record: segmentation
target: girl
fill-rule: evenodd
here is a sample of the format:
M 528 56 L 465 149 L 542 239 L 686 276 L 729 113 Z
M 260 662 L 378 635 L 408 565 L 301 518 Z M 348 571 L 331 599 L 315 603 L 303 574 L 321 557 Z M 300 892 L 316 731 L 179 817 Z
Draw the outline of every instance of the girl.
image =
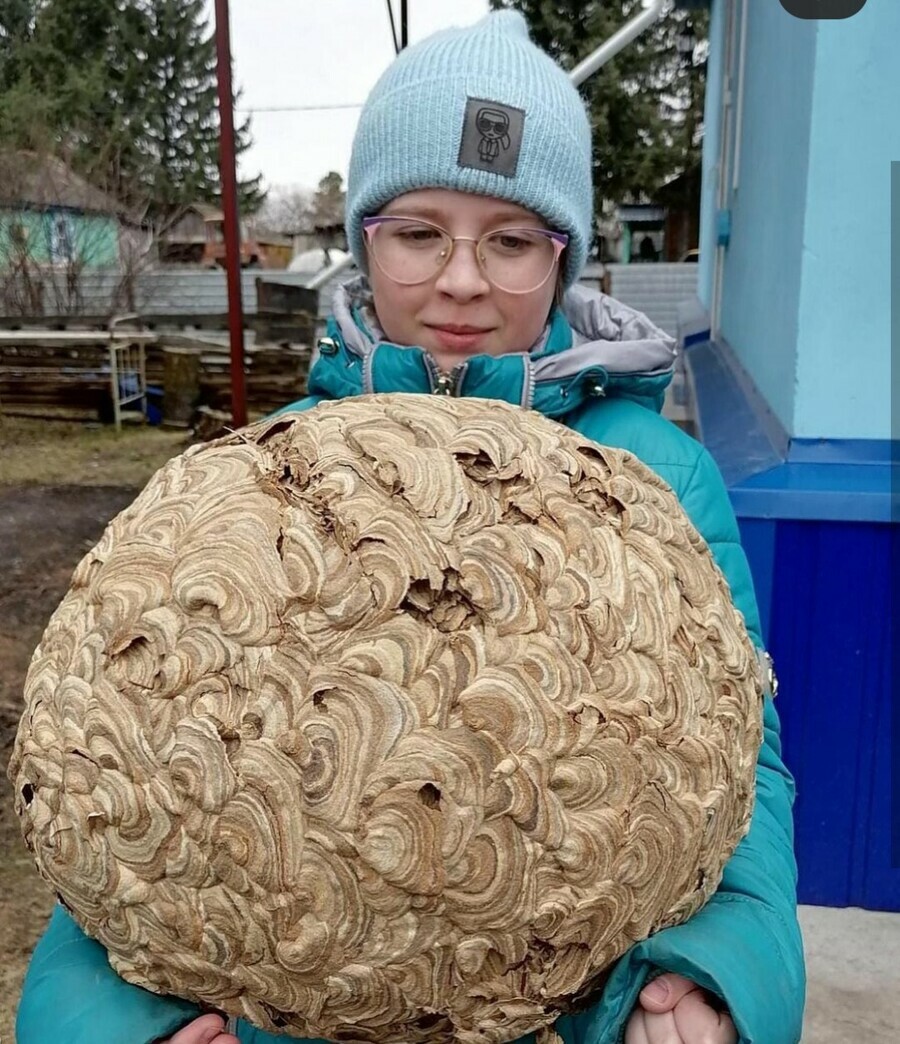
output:
M 562 70 L 530 42 L 522 16 L 507 11 L 490 15 L 472 28 L 443 31 L 401 54 L 376 85 L 360 117 L 348 180 L 347 231 L 354 256 L 365 275 L 341 288 L 309 382 L 310 396 L 287 409 L 303 410 L 324 399 L 376 392 L 437 393 L 503 399 L 554 417 L 597 442 L 631 450 L 667 481 L 710 545 L 758 646 L 762 644 L 751 580 L 723 482 L 707 452 L 657 413 L 673 368 L 673 341 L 643 317 L 606 297 L 575 287 L 592 233 L 591 143 L 588 119 L 578 94 Z M 780 759 L 779 724 L 771 700 L 765 700 L 765 741 L 758 759 L 757 801 L 750 831 L 729 862 L 717 894 L 694 918 L 634 946 L 617 964 L 598 1004 L 556 1024 L 567 1044 L 792 1044 L 799 1040 L 804 991 L 802 950 L 796 915 L 791 810 L 792 782 Z M 165 1038 L 173 1044 L 274 1044 L 275 1038 L 238 1021 L 233 1035 L 216 1014 L 200 1017 L 187 1002 L 156 996 L 117 979 L 103 953 L 59 907 L 30 965 L 18 1018 L 19 1043 L 145 1044 Z

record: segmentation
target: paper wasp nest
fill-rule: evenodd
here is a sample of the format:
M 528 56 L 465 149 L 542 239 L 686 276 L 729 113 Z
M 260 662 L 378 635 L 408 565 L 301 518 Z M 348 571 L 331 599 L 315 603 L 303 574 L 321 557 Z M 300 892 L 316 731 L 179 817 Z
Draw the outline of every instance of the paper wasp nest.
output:
M 27 682 L 27 704 L 10 769 L 27 842 L 43 874 L 125 979 L 156 991 L 179 994 L 293 1035 L 376 1042 L 500 1042 L 546 1026 L 603 986 L 605 969 L 636 940 L 688 917 L 710 896 L 751 815 L 755 763 L 761 736 L 761 699 L 754 652 L 713 558 L 667 487 L 633 456 L 596 445 L 535 413 L 484 400 L 392 395 L 341 401 L 260 423 L 170 461 L 83 559 L 34 656 Z

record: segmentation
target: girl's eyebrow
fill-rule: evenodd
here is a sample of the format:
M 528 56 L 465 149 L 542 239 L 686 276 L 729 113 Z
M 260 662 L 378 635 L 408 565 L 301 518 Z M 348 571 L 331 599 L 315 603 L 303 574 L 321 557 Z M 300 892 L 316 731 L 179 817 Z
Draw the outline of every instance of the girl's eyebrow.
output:
M 418 217 L 439 223 L 445 216 L 442 212 L 434 208 L 420 205 L 418 206 L 414 205 L 401 207 L 392 210 L 390 205 L 381 212 L 382 216 L 391 216 Z
M 382 216 L 397 216 L 419 218 L 443 227 L 452 219 L 452 215 L 448 212 L 425 205 L 418 205 L 415 204 L 392 210 L 390 205 L 382 211 Z M 517 211 L 505 210 L 490 214 L 490 220 L 485 224 L 498 226 L 502 224 L 518 227 L 531 227 L 535 216 Z M 544 227 L 541 225 L 534 225 L 533 227 Z

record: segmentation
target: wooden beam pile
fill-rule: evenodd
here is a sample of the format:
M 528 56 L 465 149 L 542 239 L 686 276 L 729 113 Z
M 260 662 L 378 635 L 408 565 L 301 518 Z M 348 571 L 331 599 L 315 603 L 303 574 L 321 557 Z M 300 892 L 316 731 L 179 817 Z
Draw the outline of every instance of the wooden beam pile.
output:
M 101 415 L 104 403 L 110 401 L 109 352 L 102 343 L 67 346 L 56 344 L 14 344 L 0 343 L 0 407 L 3 411 L 41 415 L 50 412 L 71 415 L 85 414 L 96 419 Z
M 104 418 L 111 403 L 108 353 L 105 332 L 98 332 L 96 342 L 65 345 L 60 336 L 48 337 L 46 343 L 0 340 L 0 410 L 35 415 L 76 415 L 89 419 Z M 311 351 L 307 348 L 284 348 L 267 346 L 249 347 L 244 354 L 248 409 L 252 412 L 268 412 L 304 396 Z M 230 408 L 229 346 L 191 337 L 162 335 L 159 340 L 146 346 L 146 378 L 148 387 L 162 390 L 165 413 L 166 348 L 175 345 L 199 356 L 194 407 L 205 405 L 222 411 Z
M 305 395 L 310 356 L 309 349 L 265 347 L 245 349 L 245 381 L 248 411 L 252 413 L 273 411 Z M 205 344 L 200 351 L 199 405 L 207 405 L 216 410 L 230 411 L 231 403 L 230 360 L 227 346 L 213 348 Z

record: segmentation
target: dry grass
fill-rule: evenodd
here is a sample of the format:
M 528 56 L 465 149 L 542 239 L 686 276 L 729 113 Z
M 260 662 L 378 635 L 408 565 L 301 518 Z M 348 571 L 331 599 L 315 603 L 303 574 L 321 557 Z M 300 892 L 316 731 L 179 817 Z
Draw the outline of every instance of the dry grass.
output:
M 0 416 L 0 486 L 52 484 L 133 487 L 142 487 L 163 463 L 186 447 L 190 435 L 184 431 L 172 431 L 144 425 L 126 425 L 119 434 L 110 426 L 73 421 Z

